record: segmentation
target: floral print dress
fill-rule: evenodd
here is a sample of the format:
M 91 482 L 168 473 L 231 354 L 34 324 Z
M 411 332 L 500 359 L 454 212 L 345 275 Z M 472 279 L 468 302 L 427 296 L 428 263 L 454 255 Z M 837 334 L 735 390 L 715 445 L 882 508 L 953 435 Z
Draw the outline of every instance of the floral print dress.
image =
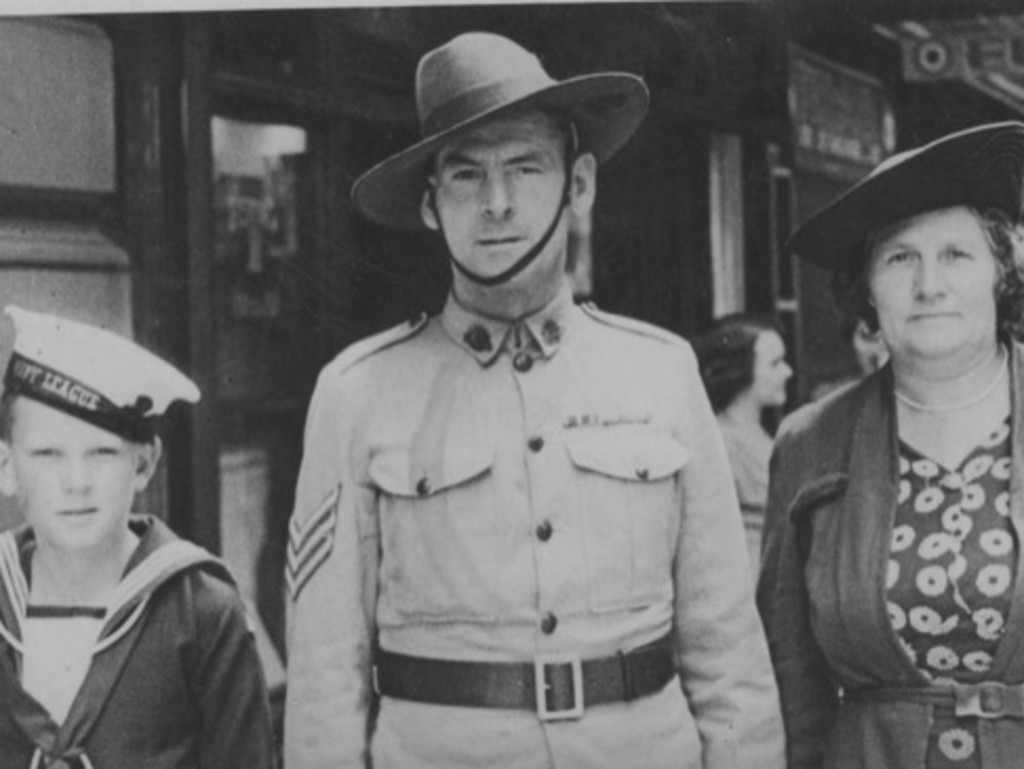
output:
M 1019 544 L 1009 521 L 1010 425 L 1008 420 L 953 469 L 945 468 L 905 443 L 899 445 L 899 493 L 886 582 L 889 617 L 901 643 L 916 666 L 938 684 L 951 681 L 974 683 L 986 680 L 1006 622 Z M 956 718 L 951 707 L 937 707 L 930 735 L 926 765 L 930 769 L 980 767 L 975 718 Z

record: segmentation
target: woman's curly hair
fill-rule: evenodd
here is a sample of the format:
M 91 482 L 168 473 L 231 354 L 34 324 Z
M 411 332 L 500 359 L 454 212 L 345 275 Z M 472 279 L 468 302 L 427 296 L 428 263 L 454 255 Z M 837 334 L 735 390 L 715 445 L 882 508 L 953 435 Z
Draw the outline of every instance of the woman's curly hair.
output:
M 709 328 L 694 341 L 694 349 L 697 355 L 702 379 L 714 410 L 717 414 L 728 407 L 738 395 L 752 385 L 755 360 L 755 345 L 762 332 L 773 331 L 782 337 L 783 333 L 777 321 L 772 316 L 756 313 L 736 313 L 716 319 Z
M 999 275 L 995 288 L 997 311 L 997 335 L 1002 342 L 1013 340 L 1024 342 L 1024 231 L 1002 211 L 994 209 L 984 211 L 968 206 L 979 222 L 995 258 Z M 870 302 L 868 279 L 868 267 L 878 230 L 865 236 L 862 246 L 857 250 L 861 257 L 857 262 L 837 268 L 831 276 L 831 290 L 847 325 L 852 328 L 862 320 L 873 333 L 879 329 L 878 315 Z

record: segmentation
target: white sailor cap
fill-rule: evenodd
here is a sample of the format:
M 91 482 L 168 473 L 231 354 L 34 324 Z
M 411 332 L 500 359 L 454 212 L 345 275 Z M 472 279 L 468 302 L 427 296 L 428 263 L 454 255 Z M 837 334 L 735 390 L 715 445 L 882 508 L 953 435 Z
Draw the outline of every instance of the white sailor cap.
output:
M 29 397 L 133 441 L 148 442 L 154 438 L 157 420 L 176 399 L 194 403 L 201 397 L 197 386 L 176 368 L 128 339 L 104 329 L 52 315 L 36 313 L 9 304 L 4 311 L 14 322 L 15 334 L 13 348 L 3 383 L 7 392 Z

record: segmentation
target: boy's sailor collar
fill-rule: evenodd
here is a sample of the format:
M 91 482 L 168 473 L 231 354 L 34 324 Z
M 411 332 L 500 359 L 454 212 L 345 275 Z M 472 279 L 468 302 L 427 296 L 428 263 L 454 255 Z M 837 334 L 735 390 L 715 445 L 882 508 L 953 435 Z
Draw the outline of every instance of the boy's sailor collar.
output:
M 95 654 L 120 639 L 138 618 L 150 595 L 165 581 L 179 572 L 200 564 L 217 571 L 228 582 L 234 583 L 223 563 L 201 548 L 176 536 L 161 520 L 149 515 L 132 515 L 128 523 L 139 537 L 139 541 L 125 568 L 121 581 L 109 606 Z M 34 534 L 28 526 L 0 534 L 0 637 L 16 649 L 20 648 L 21 628 L 28 604 L 29 588 L 29 561 L 35 548 Z
M 482 315 L 466 308 L 450 293 L 441 317 L 442 325 L 446 332 L 454 341 L 465 349 L 484 367 L 491 365 L 503 350 L 530 349 L 538 350 L 543 357 L 549 358 L 555 354 L 568 331 L 574 306 L 571 288 L 567 281 L 548 305 L 517 322 L 510 322 Z

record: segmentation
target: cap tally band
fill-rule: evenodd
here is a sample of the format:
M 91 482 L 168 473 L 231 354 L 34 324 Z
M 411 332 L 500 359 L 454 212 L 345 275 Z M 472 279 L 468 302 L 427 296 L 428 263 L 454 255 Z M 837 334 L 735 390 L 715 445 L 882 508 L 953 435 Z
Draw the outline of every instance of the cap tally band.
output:
M 51 368 L 13 352 L 10 358 L 3 383 L 8 392 L 28 397 L 134 442 L 145 443 L 152 441 L 155 436 L 157 417 L 143 414 L 153 406 L 147 397 L 141 396 L 133 406 L 118 407 L 99 392 Z

